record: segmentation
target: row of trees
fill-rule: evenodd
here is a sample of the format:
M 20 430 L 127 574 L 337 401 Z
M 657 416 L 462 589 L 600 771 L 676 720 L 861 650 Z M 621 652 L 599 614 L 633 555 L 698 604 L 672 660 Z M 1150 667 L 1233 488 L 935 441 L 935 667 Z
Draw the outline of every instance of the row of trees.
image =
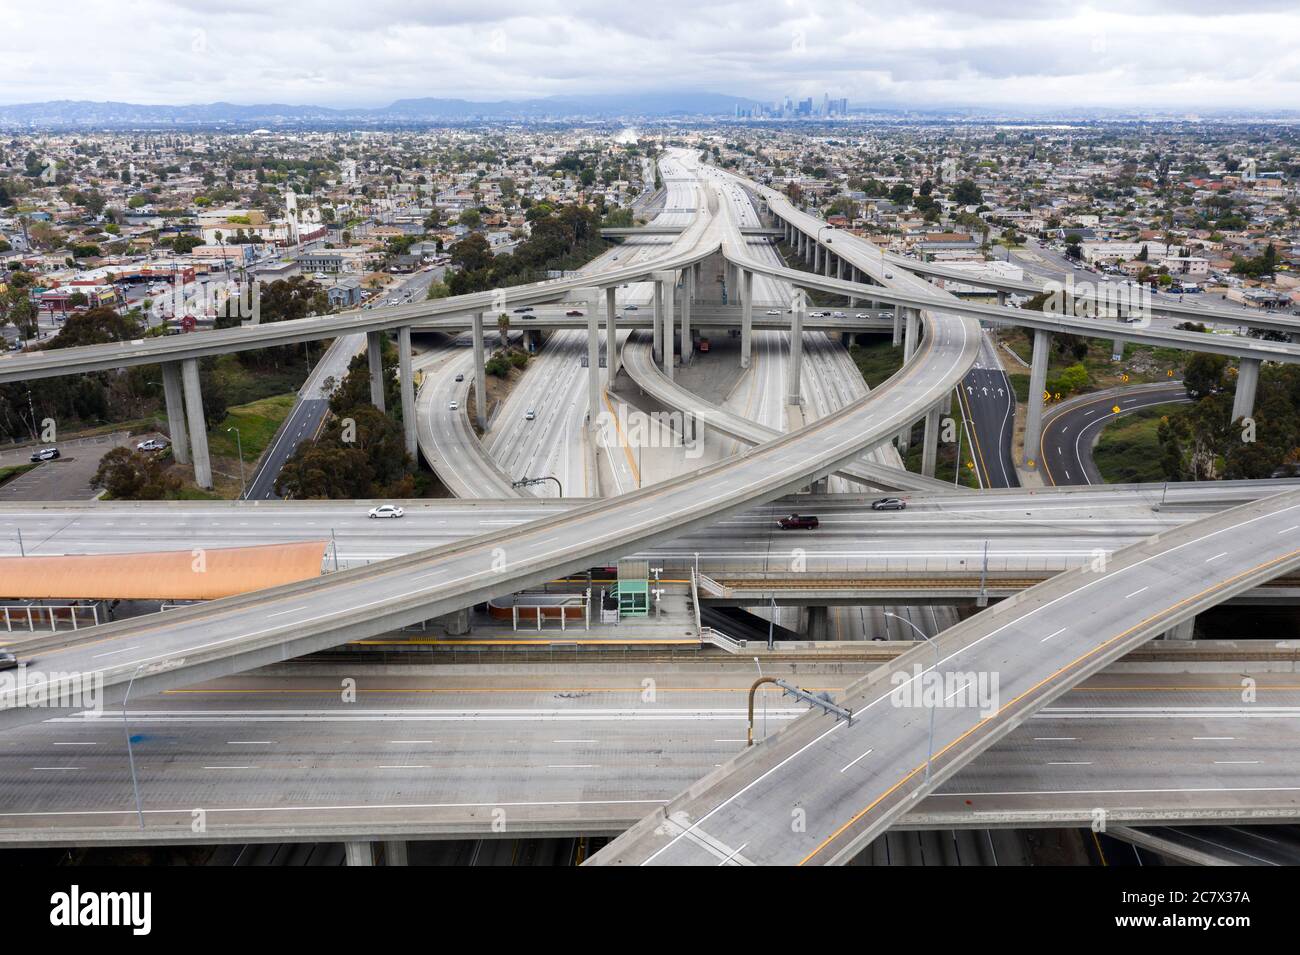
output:
M 522 284 L 544 279 L 548 270 L 577 268 L 606 248 L 600 234 L 600 216 L 594 209 L 576 205 L 567 205 L 556 208 L 540 203 L 529 208 L 527 216 L 531 221 L 531 235 L 517 245 L 513 253 L 495 255 L 485 237 L 475 232 L 452 245 L 448 252 L 455 270 L 445 280 L 448 292 L 457 295 Z

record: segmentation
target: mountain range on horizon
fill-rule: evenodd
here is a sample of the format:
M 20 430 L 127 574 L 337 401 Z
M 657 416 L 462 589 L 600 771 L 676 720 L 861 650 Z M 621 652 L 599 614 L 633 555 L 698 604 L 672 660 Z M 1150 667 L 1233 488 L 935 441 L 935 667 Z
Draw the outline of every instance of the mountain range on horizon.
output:
M 404 98 L 382 107 L 330 107 L 307 104 L 239 104 L 224 102 L 182 105 L 142 104 L 109 101 L 61 100 L 0 105 L 0 127 L 63 127 L 200 126 L 227 125 L 246 127 L 296 124 L 464 122 L 483 121 L 551 121 L 581 119 L 653 119 L 726 117 L 761 106 L 765 101 L 710 92 L 665 91 L 657 92 L 587 95 L 561 95 L 528 99 L 483 101 L 436 97 Z M 1059 109 L 932 105 L 924 107 L 893 105 L 853 107 L 867 118 L 966 120 L 1005 118 L 1048 120 L 1188 119 L 1191 111 L 1203 119 L 1297 119 L 1300 110 L 1187 110 L 1169 108 L 1072 107 Z

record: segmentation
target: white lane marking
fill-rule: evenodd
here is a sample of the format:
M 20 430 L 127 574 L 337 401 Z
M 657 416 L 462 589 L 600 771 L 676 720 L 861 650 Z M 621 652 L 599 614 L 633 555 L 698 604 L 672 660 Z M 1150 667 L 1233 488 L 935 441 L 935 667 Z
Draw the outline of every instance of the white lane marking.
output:
M 1295 530 L 1300 527 L 1300 525 L 1293 525 L 1278 532 L 1277 531 L 1278 535 L 1284 534 Z
M 1234 741 L 1236 737 L 1193 737 L 1193 741 Z
M 594 744 L 599 741 L 595 739 L 556 739 L 551 742 L 557 744 Z
M 256 769 L 257 767 L 250 765 L 207 765 L 202 768 L 206 770 L 249 770 Z
M 1089 761 L 1055 761 L 1046 763 L 1046 765 L 1053 766 L 1089 766 L 1094 764 Z
M 1040 643 L 1044 643 L 1056 636 L 1064 632 L 1067 628 L 1064 627 L 1059 629 L 1048 635 L 1040 640 Z
M 1217 760 L 1213 763 L 1216 765 L 1256 765 L 1261 762 L 1258 760 L 1235 760 L 1223 761 Z
M 33 771 L 76 771 L 81 769 L 82 767 L 71 766 L 67 767 L 35 766 L 37 767 L 32 767 Z
M 138 649 L 140 645 L 135 645 L 133 646 L 93 655 L 92 658 L 96 659 L 110 656 L 130 651 L 134 649 Z
M 266 615 L 269 618 L 289 614 L 308 609 L 306 605 L 301 606 L 278 612 Z
M 841 768 L 840 773 L 844 772 L 856 764 L 861 760 L 872 753 L 874 749 L 869 749 Z
M 595 764 L 550 764 L 545 768 L 552 769 L 586 769 L 595 768 Z
M 1209 563 L 1219 559 L 1227 555 L 1228 552 L 1225 551 L 1208 558 L 1203 562 Z
M 1124 599 L 1128 599 L 1132 597 L 1140 594 L 1144 592 L 1149 589 L 1149 586 L 1144 586 L 1138 590 L 1133 592 L 1126 595 Z
M 227 745 L 272 745 L 275 741 L 267 740 L 232 740 L 227 741 Z
M 1034 741 L 1077 741 L 1077 738 L 1073 737 L 1033 737 Z

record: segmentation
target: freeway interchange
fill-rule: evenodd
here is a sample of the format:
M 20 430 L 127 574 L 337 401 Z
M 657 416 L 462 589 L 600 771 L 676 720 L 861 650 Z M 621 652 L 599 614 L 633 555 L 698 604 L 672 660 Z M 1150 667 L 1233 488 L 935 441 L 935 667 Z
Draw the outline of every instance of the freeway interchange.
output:
M 417 395 L 419 446 L 457 496 L 488 499 L 481 505 L 433 506 L 393 536 L 349 536 L 344 545 L 359 564 L 307 581 L 29 642 L 44 669 L 102 680 L 105 703 L 183 688 L 395 630 L 631 554 L 703 553 L 707 560 L 746 550 L 744 521 L 769 520 L 754 510 L 832 479 L 834 492 L 880 487 L 933 497 L 941 492 L 931 475 L 906 473 L 890 440 L 924 417 L 928 432 L 987 347 L 980 320 L 1097 335 L 1097 322 L 960 302 L 913 273 L 943 274 L 886 255 L 847 233 L 823 242 L 824 224 L 766 188 L 699 165 L 688 153 L 664 160 L 671 201 L 660 225 L 681 230 L 594 264 L 577 276 L 504 291 L 506 305 L 555 303 L 587 294 L 583 318 L 537 322 L 554 329 L 529 389 L 512 398 L 481 440 L 463 412 L 472 387 L 481 389 L 482 314 L 502 301 L 488 293 L 168 340 L 69 349 L 0 361 L 0 380 L 20 380 L 142 363 L 171 362 L 274 343 L 398 329 L 407 343 L 412 325 L 470 332 L 470 349 L 455 339 L 419 360 L 430 382 Z M 834 691 L 853 719 L 783 712 L 784 727 L 670 798 L 661 784 L 651 797 L 622 801 L 611 832 L 643 816 L 591 861 L 612 864 L 813 864 L 845 862 L 984 752 L 1128 651 L 1208 608 L 1300 566 L 1300 491 L 1286 484 L 1233 495 L 1207 513 L 1168 516 L 1132 510 L 1132 526 L 1110 525 L 1101 565 L 1062 562 L 1072 568 L 993 606 Z M 261 539 L 319 539 L 356 519 L 339 505 L 302 503 L 266 507 L 26 509 L 0 511 L 0 530 L 19 526 L 42 553 L 108 544 L 117 552 L 170 535 L 185 548 L 247 532 Z M 888 528 L 868 512 L 839 513 L 847 546 L 950 549 L 963 533 L 954 513 L 987 507 L 966 540 L 1012 533 L 1018 545 L 1059 550 L 1061 532 L 1085 536 L 1077 510 L 1052 526 L 1052 507 L 1135 507 L 1117 496 L 1152 493 L 1116 487 L 1034 500 L 950 492 Z M 664 403 L 693 414 L 736 445 L 650 483 L 593 420 L 592 395 L 609 404 L 620 350 L 629 377 Z M 740 341 L 752 391 L 739 409 L 708 402 L 674 383 L 674 320 L 685 321 L 704 263 L 722 258 L 724 289 L 741 289 Z M 837 383 L 853 369 L 804 339 L 817 334 L 784 310 L 793 288 L 810 288 L 892 306 L 906 324 L 905 361 L 896 375 L 870 391 Z M 1108 324 L 1104 336 L 1231 354 L 1249 360 L 1300 361 L 1297 345 Z M 758 218 L 741 186 L 826 274 L 789 269 L 752 230 Z M 540 469 L 564 472 L 575 501 L 543 502 L 513 486 L 513 480 Z M 9 688 L 0 690 L 0 722 L 12 727 L 48 717 Z M 606 368 L 574 369 L 578 353 L 597 354 L 600 304 L 606 303 Z M 545 398 L 550 418 L 523 429 L 518 411 Z M 937 543 L 923 538 L 927 512 L 947 525 Z M 755 302 L 775 305 L 780 316 L 756 321 Z M 650 325 L 651 335 L 608 325 L 621 310 L 620 324 Z M 160 534 L 148 526 L 164 513 L 177 517 Z M 35 740 L 52 724 L 20 730 Z M 631 304 L 652 306 L 625 322 Z M 1014 525 L 995 512 L 1017 507 Z M 41 688 L 57 694 L 57 673 Z M 684 364 L 692 336 L 681 335 Z M 730 521 L 738 536 L 717 534 Z M 1068 495 L 1097 495 L 1096 505 Z

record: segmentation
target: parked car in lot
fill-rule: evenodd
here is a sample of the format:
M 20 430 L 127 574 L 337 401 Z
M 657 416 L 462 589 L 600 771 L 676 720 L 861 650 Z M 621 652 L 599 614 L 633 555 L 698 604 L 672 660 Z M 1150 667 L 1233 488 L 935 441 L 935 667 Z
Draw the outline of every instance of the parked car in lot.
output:
M 778 526 L 782 529 L 786 529 L 807 530 L 819 528 L 819 519 L 813 515 L 806 515 L 792 514 L 778 520 Z
M 369 518 L 383 519 L 388 518 L 400 518 L 404 516 L 404 509 L 399 506 L 390 504 L 384 504 L 372 508 L 368 513 Z
M 874 501 L 871 506 L 874 511 L 896 510 L 904 510 L 906 507 L 906 502 L 900 498 L 894 497 L 887 497 Z
M 60 458 L 61 454 L 57 447 L 49 447 L 35 450 L 30 457 L 31 462 L 38 462 L 51 460 Z
M 136 450 L 143 452 L 159 451 L 167 448 L 167 442 L 160 439 L 148 439 L 137 444 Z

